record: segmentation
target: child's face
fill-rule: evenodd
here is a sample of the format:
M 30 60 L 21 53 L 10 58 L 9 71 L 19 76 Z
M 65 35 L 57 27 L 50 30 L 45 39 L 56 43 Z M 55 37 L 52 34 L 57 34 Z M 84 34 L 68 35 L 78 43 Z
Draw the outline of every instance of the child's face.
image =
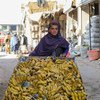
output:
M 58 34 L 58 26 L 56 25 L 52 25 L 50 29 L 49 30 L 50 33 L 55 36 L 56 35 Z

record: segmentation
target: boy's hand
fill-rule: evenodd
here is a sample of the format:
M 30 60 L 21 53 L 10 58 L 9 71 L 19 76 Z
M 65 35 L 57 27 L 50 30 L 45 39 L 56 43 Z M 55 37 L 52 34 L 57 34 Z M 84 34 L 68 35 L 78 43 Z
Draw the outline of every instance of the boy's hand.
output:
M 60 57 L 66 57 L 66 56 L 65 52 L 64 54 L 60 54 Z

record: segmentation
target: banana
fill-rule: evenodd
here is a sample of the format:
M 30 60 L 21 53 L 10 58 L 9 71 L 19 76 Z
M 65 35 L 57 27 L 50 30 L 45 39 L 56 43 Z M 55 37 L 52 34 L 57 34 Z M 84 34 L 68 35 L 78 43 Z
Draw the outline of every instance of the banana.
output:
M 75 94 L 72 92 L 71 94 L 72 100 L 76 100 Z
M 10 87 L 9 90 L 11 93 L 16 95 L 19 94 L 18 90 L 13 89 L 15 88 Z
M 13 100 L 11 95 L 8 95 L 7 99 L 9 100 Z
M 80 100 L 78 98 L 78 95 L 76 91 L 74 92 L 75 98 L 76 100 Z

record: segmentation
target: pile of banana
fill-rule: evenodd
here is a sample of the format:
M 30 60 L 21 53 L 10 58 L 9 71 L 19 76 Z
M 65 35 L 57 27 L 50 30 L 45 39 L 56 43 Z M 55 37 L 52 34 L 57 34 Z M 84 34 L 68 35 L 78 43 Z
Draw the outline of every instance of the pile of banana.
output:
M 54 60 L 50 57 L 44 58 L 32 57 L 27 60 L 28 61 L 21 62 L 17 65 L 9 81 L 8 87 L 5 93 L 5 95 L 4 100 L 86 100 L 86 96 L 87 96 L 85 91 L 84 88 L 80 74 L 76 65 L 73 60 L 68 60 L 67 62 L 66 58 L 61 59 L 57 58 Z

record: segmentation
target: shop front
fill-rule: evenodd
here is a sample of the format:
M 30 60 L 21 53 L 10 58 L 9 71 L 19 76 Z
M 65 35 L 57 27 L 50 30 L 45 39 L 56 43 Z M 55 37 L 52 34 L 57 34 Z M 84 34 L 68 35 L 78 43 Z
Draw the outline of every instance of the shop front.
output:
M 90 60 L 94 60 L 100 58 L 100 51 L 99 52 L 98 54 L 98 50 L 100 50 L 100 6 L 100 1 L 98 0 L 82 0 L 79 7 L 77 7 L 81 9 L 81 12 L 79 16 L 81 16 L 81 20 L 79 20 L 79 23 L 82 23 L 80 24 L 81 26 L 81 45 L 82 47 L 86 47 L 87 46 L 88 48 L 87 53 L 89 57 Z M 93 58 L 92 56 L 93 54 Z
M 94 0 L 96 1 L 92 0 L 91 1 L 90 3 L 90 0 L 86 3 L 86 2 L 83 3 L 81 7 L 82 11 L 81 15 L 82 17 L 82 34 L 85 34 L 85 40 L 86 44 L 88 44 L 90 49 L 99 49 L 100 47 L 100 38 L 98 39 L 97 36 L 99 36 L 100 34 L 100 19 L 99 15 L 100 17 L 99 8 L 99 0 Z M 94 38 L 95 34 L 97 34 L 96 37 L 96 38 Z M 96 40 L 96 44 L 94 41 L 94 40 Z M 97 43 L 97 39 L 98 41 Z

